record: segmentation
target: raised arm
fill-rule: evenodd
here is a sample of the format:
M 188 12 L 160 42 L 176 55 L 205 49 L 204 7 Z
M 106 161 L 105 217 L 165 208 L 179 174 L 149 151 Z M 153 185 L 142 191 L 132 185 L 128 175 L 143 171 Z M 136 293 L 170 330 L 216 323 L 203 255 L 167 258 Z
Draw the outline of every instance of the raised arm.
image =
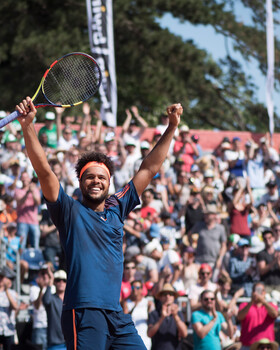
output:
M 52 171 L 50 167 L 47 159 L 43 149 L 39 141 L 33 124 L 33 120 L 36 114 L 36 110 L 32 101 L 30 97 L 28 97 L 15 107 L 21 115 L 18 119 L 21 125 L 23 133 L 26 148 L 28 156 L 37 175 L 40 182 L 41 187 L 43 194 L 48 201 L 53 202 L 57 200 L 59 191 L 59 182 L 56 176 Z
M 133 182 L 136 188 L 138 195 L 140 196 L 152 179 L 160 169 L 162 164 L 166 158 L 169 148 L 171 142 L 177 127 L 180 122 L 180 117 L 183 111 L 183 109 L 180 103 L 167 107 L 167 111 L 169 119 L 169 123 L 168 127 L 158 142 L 153 149 L 143 161 L 138 172 L 136 174 L 133 179 Z

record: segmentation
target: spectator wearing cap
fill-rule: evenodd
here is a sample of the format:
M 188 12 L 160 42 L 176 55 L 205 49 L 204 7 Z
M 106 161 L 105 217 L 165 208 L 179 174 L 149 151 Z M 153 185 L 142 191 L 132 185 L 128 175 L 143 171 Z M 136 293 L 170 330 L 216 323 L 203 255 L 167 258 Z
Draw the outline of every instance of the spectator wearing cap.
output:
M 201 293 L 205 290 L 210 290 L 214 292 L 217 290 L 218 286 L 217 284 L 212 282 L 211 280 L 212 276 L 212 270 L 211 266 L 205 263 L 201 264 L 199 269 L 198 276 L 198 280 L 196 284 L 191 285 L 189 289 L 188 298 L 190 302 L 191 310 L 193 311 L 197 310 L 201 308 L 201 304 L 200 297 Z
M 151 350 L 151 339 L 147 336 L 148 324 L 148 315 L 152 310 L 153 306 L 153 302 L 150 301 L 144 297 L 143 292 L 143 285 L 142 281 L 138 280 L 133 280 L 131 283 L 131 293 L 128 299 L 125 300 L 123 305 L 124 313 L 130 314 L 137 330 L 143 341 L 147 349 L 147 350 Z
M 200 138 L 199 140 L 199 136 L 198 134 L 194 134 L 191 136 L 191 140 L 195 143 L 198 153 L 198 156 L 194 156 L 194 159 L 196 159 L 202 156 L 203 155 L 203 151 L 201 145 L 199 144 Z
M 52 350 L 57 349 L 67 350 L 66 347 L 64 337 L 62 331 L 61 324 L 63 324 L 63 319 L 61 322 L 61 317 L 67 277 L 65 270 L 58 270 L 53 274 L 51 270 L 52 269 L 48 269 L 48 273 L 44 275 L 44 279 L 38 281 L 39 286 L 42 291 L 46 287 L 44 294 L 43 292 L 42 301 L 44 306 L 46 310 L 48 323 L 47 334 L 48 350 Z M 54 284 L 56 290 L 55 294 L 51 294 L 51 286 Z
M 260 275 L 260 280 L 266 285 L 266 289 L 268 293 L 272 292 L 274 290 L 279 290 L 280 282 L 280 256 L 279 252 L 274 249 L 275 238 L 272 230 L 265 230 L 262 234 L 263 241 L 265 245 L 264 249 L 257 255 L 257 260 L 258 268 Z
M 277 183 L 275 180 L 271 180 L 266 184 L 267 192 L 261 197 L 260 202 L 267 204 L 267 202 L 271 202 L 274 205 L 276 205 L 276 203 L 279 199 L 279 193 Z
M 140 115 L 137 107 L 135 106 L 130 107 L 131 111 L 129 110 L 130 109 L 126 109 L 126 118 L 124 123 L 122 127 L 122 131 L 121 134 L 125 145 L 133 139 L 134 140 L 135 148 L 135 152 L 138 156 L 139 158 L 140 152 L 140 141 L 142 136 L 144 132 L 148 126 L 148 124 Z M 136 125 L 139 124 L 140 128 Z M 132 117 L 131 113 L 132 111 L 133 115 Z M 133 117 L 134 115 L 135 120 Z
M 183 125 L 179 130 L 179 140 L 175 140 L 174 148 L 173 152 L 175 157 L 180 157 L 183 159 L 184 163 L 182 170 L 186 172 L 190 172 L 191 167 L 194 162 L 194 157 L 200 156 L 196 146 L 196 145 L 191 138 L 189 134 L 189 128 L 187 125 Z
M 270 339 L 264 338 L 258 341 L 253 343 L 250 347 L 250 350 L 278 350 L 279 346 L 278 342 L 272 341 L 268 340 Z
M 10 165 L 10 161 L 12 158 L 25 159 L 26 159 L 25 155 L 22 152 L 22 148 L 16 137 L 12 134 L 10 134 L 12 133 L 8 134 L 5 140 L 4 148 L 0 150 L 0 161 L 2 172 L 8 174 L 9 167 Z
M 118 175 L 116 175 L 115 184 L 116 182 L 116 187 L 119 188 L 125 185 L 133 177 L 134 173 L 134 165 L 135 161 L 139 158 L 139 154 L 136 149 L 137 145 L 137 144 L 134 138 L 131 137 L 126 139 L 124 145 L 126 152 L 125 160 L 124 160 L 123 164 L 118 172 Z M 116 181 L 117 179 L 118 177 L 118 181 Z
M 134 260 L 136 263 L 137 275 L 137 279 L 141 279 L 145 282 L 149 281 L 155 283 L 159 282 L 158 281 L 158 271 L 156 261 L 150 257 L 146 256 L 143 254 L 138 246 L 131 246 L 126 249 L 125 255 L 125 259 L 130 260 Z
M 278 315 L 278 306 L 270 302 L 267 302 L 265 297 L 266 293 L 265 286 L 262 282 L 256 282 L 253 287 L 251 295 L 250 294 L 251 300 L 248 302 L 244 302 L 240 304 L 238 313 L 237 318 L 241 323 L 241 333 L 240 340 L 242 343 L 242 350 L 249 350 L 251 345 L 260 340 L 266 337 L 270 341 L 275 341 L 275 333 L 274 328 L 276 319 Z
M 253 283 L 253 279 L 252 275 L 254 274 L 255 270 L 255 262 L 254 258 L 250 256 L 249 252 L 249 248 L 250 244 L 248 240 L 244 238 L 240 238 L 237 244 L 238 248 L 236 254 L 230 258 L 229 263 L 229 275 L 233 282 L 232 286 L 234 291 L 242 287 L 244 288 L 245 292 L 245 296 L 250 296 L 252 291 Z
M 204 211 L 204 220 L 201 222 L 199 222 L 193 226 L 190 232 L 190 242 L 192 233 L 198 233 L 199 237 L 197 243 L 196 260 L 199 263 L 206 263 L 218 271 L 221 267 L 223 257 L 226 251 L 226 243 L 227 239 L 226 234 L 225 227 L 217 222 L 217 217 L 219 214 L 216 205 L 208 205 Z
M 144 140 L 140 143 L 140 147 L 141 157 L 134 162 L 134 174 L 138 171 L 143 160 L 149 153 L 151 148 L 149 141 L 145 140 Z
M 192 327 L 194 331 L 194 350 L 213 349 L 218 350 L 222 350 L 220 337 L 221 337 L 222 330 L 227 331 L 230 339 L 233 335 L 233 325 L 231 319 L 231 314 L 227 314 L 226 320 L 222 313 L 216 310 L 216 297 L 214 292 L 210 290 L 205 290 L 200 294 L 200 299 L 201 307 L 193 313 L 191 319 Z
M 244 170 L 245 162 L 244 164 L 245 156 L 244 152 L 241 148 L 241 139 L 238 137 L 234 137 L 232 140 L 232 146 L 231 150 L 227 150 L 224 155 L 225 159 L 228 163 L 230 173 L 234 174 L 238 177 L 244 177 Z
M 169 249 L 174 249 L 177 245 L 177 240 L 181 239 L 181 234 L 179 230 L 177 229 L 174 221 L 171 215 L 168 211 L 162 211 L 160 214 L 160 221 L 158 224 L 160 227 L 160 232 L 161 238 L 167 238 L 169 245 Z
M 178 306 L 175 301 L 178 296 L 178 294 L 172 286 L 171 284 L 165 284 L 156 297 L 160 302 L 157 308 L 149 314 L 148 323 L 148 335 L 152 340 L 152 349 L 155 350 L 169 349 L 172 350 L 178 349 L 181 340 L 187 336 L 187 327 L 185 323 L 184 317 Z
M 0 342 L 3 346 L 3 350 L 11 350 L 12 346 L 15 342 L 16 328 L 16 318 L 15 320 L 16 311 L 18 308 L 18 296 L 16 292 L 11 288 L 12 284 L 12 280 L 14 277 L 8 269 L 5 267 L 0 269 Z
M 55 113 L 50 111 L 45 114 L 45 125 L 42 127 L 41 128 L 38 133 L 38 137 L 40 138 L 40 135 L 44 133 L 45 134 L 47 135 L 47 146 L 53 149 L 55 149 L 57 146 L 57 127 L 55 121 Z

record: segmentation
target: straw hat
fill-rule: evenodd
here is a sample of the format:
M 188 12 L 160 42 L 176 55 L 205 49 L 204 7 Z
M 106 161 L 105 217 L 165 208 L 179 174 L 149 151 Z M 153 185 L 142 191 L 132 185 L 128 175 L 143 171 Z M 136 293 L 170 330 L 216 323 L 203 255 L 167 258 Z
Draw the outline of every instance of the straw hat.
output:
M 166 283 L 162 286 L 164 287 L 157 293 L 156 298 L 160 298 L 163 293 L 167 292 L 172 293 L 175 298 L 177 298 L 179 295 L 172 285 L 170 283 Z
M 256 342 L 251 345 L 250 350 L 257 350 L 259 345 L 265 345 L 263 344 L 270 345 L 271 345 L 272 349 L 273 350 L 278 350 L 279 343 L 278 345 L 278 343 L 274 341 L 270 341 L 269 339 L 265 338 L 263 338 Z

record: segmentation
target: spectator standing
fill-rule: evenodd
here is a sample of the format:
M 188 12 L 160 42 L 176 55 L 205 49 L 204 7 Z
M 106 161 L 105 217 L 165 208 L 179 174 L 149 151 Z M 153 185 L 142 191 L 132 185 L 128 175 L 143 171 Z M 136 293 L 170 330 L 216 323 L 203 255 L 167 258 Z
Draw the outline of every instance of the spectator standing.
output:
M 55 122 L 55 113 L 50 111 L 45 114 L 45 125 L 42 127 L 41 128 L 38 133 L 38 137 L 40 138 L 42 134 L 46 134 L 47 138 L 47 141 L 46 146 L 51 148 L 54 149 L 57 147 L 57 127 Z
M 216 301 L 215 294 L 210 290 L 206 290 L 201 293 L 200 299 L 201 301 L 201 308 L 193 313 L 191 319 L 192 327 L 194 331 L 193 338 L 194 336 L 194 350 L 205 350 L 210 349 L 221 350 L 220 332 L 223 330 L 228 331 L 229 338 L 232 338 L 233 334 L 233 325 L 231 320 L 231 316 L 232 315 L 228 314 L 226 320 L 220 312 L 216 311 L 216 307 L 215 305 Z
M 191 233 L 199 233 L 199 236 L 197 244 L 196 257 L 196 262 L 201 263 L 199 264 L 205 263 L 209 264 L 213 268 L 219 270 L 221 267 L 223 257 L 226 252 L 226 242 L 227 240 L 225 228 L 223 225 L 217 223 L 217 217 L 218 213 L 215 205 L 209 205 L 204 212 L 204 221 L 196 224 L 191 228 Z
M 265 248 L 257 256 L 257 262 L 261 280 L 266 286 L 267 293 L 274 290 L 278 290 L 280 285 L 280 252 L 275 251 L 274 245 L 275 239 L 272 230 L 265 230 L 262 234 L 263 240 L 265 244 Z
M 147 300 L 143 295 L 143 285 L 142 281 L 138 280 L 131 281 L 131 293 L 129 298 L 125 300 L 124 305 L 124 312 L 130 314 L 137 330 L 143 341 L 147 349 L 147 350 L 151 350 L 151 339 L 147 336 L 148 324 L 148 315 L 152 308 L 152 303 Z
M 27 172 L 22 172 L 21 177 L 22 185 L 22 189 L 15 189 L 15 198 L 17 202 L 17 222 L 18 228 L 17 235 L 21 237 L 21 246 L 24 250 L 27 244 L 28 235 L 30 239 L 30 243 L 31 247 L 38 249 L 39 247 L 40 233 L 38 215 L 38 207 L 41 202 L 41 197 L 40 192 L 35 183 L 31 181 L 31 179 Z
M 148 126 L 147 122 L 140 116 L 137 106 L 133 106 L 132 105 L 131 110 L 133 114 L 133 116 L 128 108 L 126 111 L 127 116 L 124 123 L 122 127 L 122 137 L 124 141 L 124 144 L 126 144 L 132 140 L 134 141 L 135 149 L 136 147 L 135 152 L 138 156 L 139 158 L 140 154 L 140 141 L 141 137 Z M 140 125 L 140 128 L 138 127 L 137 126 L 137 121 Z M 134 117 L 135 119 L 132 118 Z
M 131 292 L 131 283 L 135 280 L 136 270 L 136 264 L 134 260 L 125 260 L 124 263 L 124 268 L 122 281 L 121 288 L 121 301 L 126 299 L 130 296 Z
M 202 306 L 200 298 L 201 293 L 205 290 L 210 290 L 214 293 L 216 291 L 218 287 L 216 283 L 211 282 L 212 273 L 212 269 L 210 265 L 206 264 L 202 264 L 200 267 L 198 277 L 199 275 L 198 281 L 197 283 L 190 286 L 189 290 L 188 297 L 190 301 L 191 310 L 194 311 L 200 309 Z
M 275 321 L 278 315 L 278 307 L 272 303 L 266 301 L 265 296 L 266 293 L 264 284 L 258 281 L 254 286 L 250 302 L 242 303 L 240 304 L 238 313 L 237 318 L 241 323 L 241 333 L 240 340 L 242 343 L 242 350 L 249 350 L 251 345 L 255 342 L 263 338 L 267 338 L 271 341 L 275 341 L 275 334 L 274 329 Z
M 192 164 L 194 163 L 194 157 L 200 156 L 199 155 L 199 153 L 197 149 L 196 145 L 191 138 L 189 134 L 189 127 L 186 125 L 184 125 L 180 127 L 179 134 L 179 140 L 175 141 L 174 148 L 173 152 L 175 157 L 179 157 L 183 160 L 184 164 L 182 168 L 182 170 L 186 172 L 190 172 Z
M 180 341 L 187 336 L 187 327 L 185 323 L 183 315 L 175 301 L 178 295 L 174 288 L 169 284 L 165 284 L 160 292 L 156 296 L 160 302 L 160 306 L 153 311 L 149 314 L 148 323 L 148 335 L 152 340 L 152 350 L 177 350 L 181 349 L 180 345 Z
M 250 296 L 252 292 L 253 282 L 253 276 L 255 272 L 256 268 L 256 263 L 254 258 L 249 255 L 249 242 L 246 238 L 241 238 L 237 244 L 238 248 L 236 254 L 232 255 L 229 261 L 229 275 L 232 280 L 233 284 L 233 290 L 239 289 L 243 287 L 245 291 L 245 296 Z
M 12 280 L 11 282 L 12 276 L 6 268 L 1 268 L 0 271 L 0 342 L 3 346 L 3 350 L 11 350 L 14 343 L 15 342 L 16 328 L 15 312 L 18 308 L 18 296 L 16 292 L 12 288 L 11 290 Z
M 48 269 L 48 278 L 44 279 L 40 287 L 42 289 L 46 287 L 45 293 L 43 295 L 42 300 L 46 310 L 48 323 L 47 333 L 48 345 L 48 350 L 54 350 L 59 349 L 66 350 L 65 342 L 61 326 L 61 317 L 64 297 L 66 285 L 66 272 L 62 270 L 59 270 L 52 274 L 51 269 Z M 51 293 L 51 287 L 53 283 L 56 289 L 56 293 L 54 294 Z
M 37 284 L 31 285 L 30 290 L 30 302 L 33 306 L 32 319 L 32 335 L 31 339 L 33 344 L 42 345 L 42 350 L 47 350 L 47 329 L 48 325 L 47 316 L 46 310 L 44 304 L 43 306 L 42 298 L 46 290 L 45 284 L 47 284 L 49 280 L 48 273 L 49 266 L 46 264 L 42 266 L 39 272 L 36 280 Z M 55 286 L 50 287 L 55 289 Z

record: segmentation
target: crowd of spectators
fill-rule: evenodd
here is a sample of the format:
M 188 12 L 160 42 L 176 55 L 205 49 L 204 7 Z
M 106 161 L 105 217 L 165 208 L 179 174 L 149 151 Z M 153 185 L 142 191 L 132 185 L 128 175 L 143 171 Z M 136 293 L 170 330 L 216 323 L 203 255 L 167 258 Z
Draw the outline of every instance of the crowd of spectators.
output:
M 120 299 L 124 312 L 130 313 L 148 349 L 159 350 L 184 348 L 205 349 L 278 349 L 275 337 L 280 299 L 280 164 L 278 151 L 271 146 L 269 136 L 262 137 L 258 143 L 248 138 L 243 148 L 241 138 L 224 138 L 214 150 L 202 150 L 198 135 L 191 133 L 187 124 L 182 124 L 176 134 L 163 165 L 141 197 L 141 204 L 132 211 L 124 223 L 123 249 L 124 255 L 124 271 Z M 32 331 L 31 344 L 42 344 L 44 350 L 62 348 L 57 310 L 61 307 L 66 279 L 64 255 L 60 245 L 58 233 L 48 214 L 36 175 L 26 154 L 19 123 L 15 121 L 0 130 L 0 213 L 1 243 L 7 246 L 6 266 L 2 266 L 0 273 L 0 345 L 9 350 L 13 342 L 19 342 L 16 335 L 16 316 L 20 309 L 32 307 Z M 88 103 L 83 104 L 83 117 L 69 116 L 61 107 L 46 113 L 44 124 L 38 131 L 39 139 L 46 153 L 51 167 L 67 194 L 78 200 L 82 199 L 74 167 L 79 155 L 86 151 L 104 152 L 114 161 L 115 173 L 111 180 L 109 194 L 113 194 L 127 183 L 139 168 L 142 161 L 163 134 L 168 124 L 168 115 L 162 114 L 149 139 L 143 137 L 148 125 L 134 105 L 126 111 L 126 119 L 119 131 L 104 125 L 98 111 L 91 112 Z M 16 265 L 16 252 L 20 252 L 20 278 L 23 286 L 29 284 L 28 294 L 30 305 L 20 304 L 20 297 L 12 287 Z M 34 267 L 31 262 L 38 256 L 41 264 Z M 191 341 L 185 341 L 189 332 L 194 334 Z M 178 305 L 176 301 L 180 296 L 186 298 Z

